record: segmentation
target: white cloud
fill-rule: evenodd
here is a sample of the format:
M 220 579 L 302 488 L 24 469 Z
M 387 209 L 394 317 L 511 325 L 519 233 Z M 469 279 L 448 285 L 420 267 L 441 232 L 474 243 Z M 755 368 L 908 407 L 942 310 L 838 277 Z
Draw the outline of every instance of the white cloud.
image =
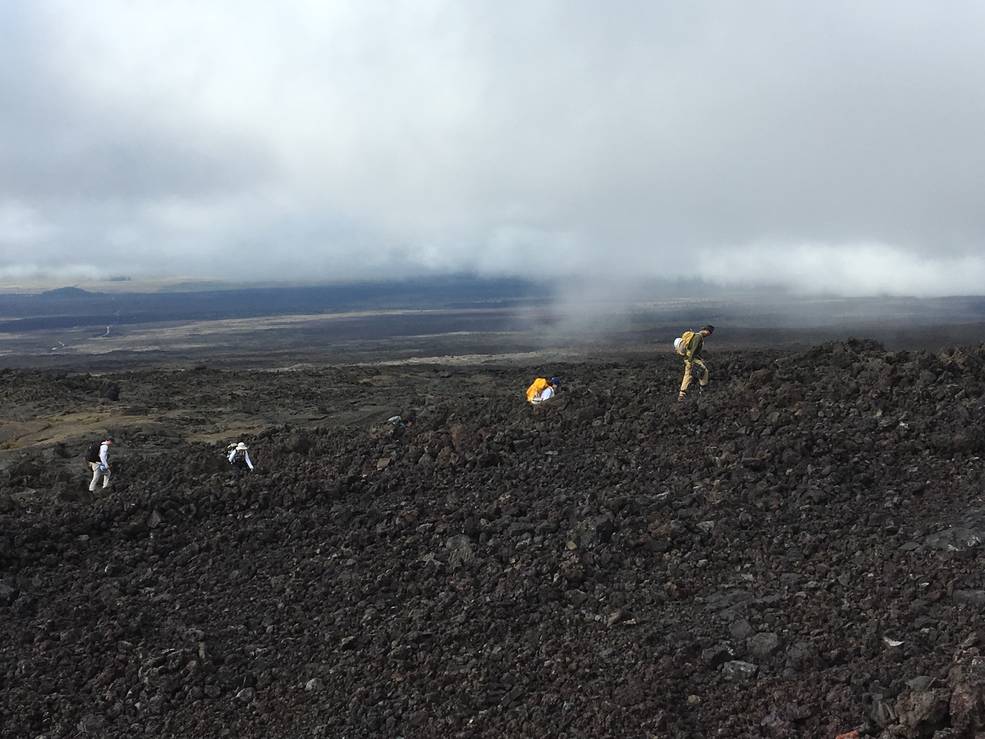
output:
M 706 251 L 698 255 L 699 272 L 710 282 L 730 286 L 778 285 L 802 293 L 819 292 L 856 297 L 878 295 L 925 297 L 945 295 L 980 295 L 985 281 L 985 255 L 931 256 L 910 253 L 888 245 L 862 243 L 850 245 L 807 244 L 797 245 L 757 245 L 725 251 Z
M 54 235 L 54 228 L 49 224 L 31 207 L 12 200 L 4 201 L 0 200 L 0 247 L 6 247 L 12 251 L 16 248 L 28 247 L 51 239 Z
M 0 266 L 0 281 L 18 281 L 28 283 L 38 280 L 47 280 L 52 278 L 69 281 L 102 279 L 106 276 L 98 269 L 86 264 L 41 264 L 22 262 L 12 266 Z
M 206 277 L 360 278 L 450 271 L 613 280 L 686 277 L 848 293 L 965 291 L 980 267 L 985 221 L 979 202 L 984 161 L 985 91 L 977 81 L 985 7 L 968 1 L 951 4 L 946 11 L 917 2 L 791 4 L 779 2 L 614 3 L 604 7 L 580 0 L 533 0 L 525 3 L 395 2 L 146 2 L 43 0 L 0 9 L 9 44 L 0 49 L 0 99 L 10 101 L 0 122 L 0 203 L 16 203 L 21 215 L 0 214 L 0 244 L 30 244 L 33 263 L 75 261 L 80 250 L 114 273 L 181 273 Z M 3 248 L 0 269 L 17 269 L 24 256 Z

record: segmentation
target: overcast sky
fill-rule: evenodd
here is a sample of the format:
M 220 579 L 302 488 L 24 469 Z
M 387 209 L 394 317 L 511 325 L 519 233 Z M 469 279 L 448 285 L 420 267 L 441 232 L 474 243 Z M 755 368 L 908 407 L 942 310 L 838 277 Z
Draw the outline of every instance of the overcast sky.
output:
M 53 272 L 67 279 L 113 274 L 249 279 L 359 279 L 461 271 L 620 283 L 637 278 L 696 277 L 724 285 L 776 284 L 800 291 L 934 295 L 985 292 L 985 4 L 978 2 L 687 2 L 567 0 L 259 1 L 160 2 L 11 0 L 0 4 L 0 275 L 9 281 Z

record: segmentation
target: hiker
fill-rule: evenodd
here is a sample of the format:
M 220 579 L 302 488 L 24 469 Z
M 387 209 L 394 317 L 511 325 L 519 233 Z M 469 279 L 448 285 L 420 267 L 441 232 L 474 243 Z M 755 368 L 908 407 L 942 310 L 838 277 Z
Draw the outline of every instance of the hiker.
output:
M 92 472 L 92 478 L 88 490 L 94 493 L 101 478 L 103 490 L 110 486 L 110 466 L 108 460 L 108 451 L 113 442 L 113 436 L 108 436 L 100 442 L 93 442 L 88 448 L 86 460 Z
M 526 400 L 532 404 L 539 404 L 548 400 L 555 396 L 559 383 L 559 379 L 553 376 L 548 379 L 542 378 L 536 378 L 526 391 Z
M 249 454 L 247 445 L 243 442 L 235 443 L 229 445 L 228 462 L 236 469 L 242 471 L 249 469 L 250 472 L 254 471 L 254 466 Z
M 699 388 L 707 387 L 709 380 L 709 371 L 702 359 L 703 340 L 714 332 L 714 327 L 710 325 L 705 325 L 698 331 L 685 331 L 681 337 L 674 340 L 675 351 L 684 358 L 684 374 L 679 393 L 678 401 L 683 401 L 686 397 L 688 389 L 692 381 L 694 372 L 699 370 Z

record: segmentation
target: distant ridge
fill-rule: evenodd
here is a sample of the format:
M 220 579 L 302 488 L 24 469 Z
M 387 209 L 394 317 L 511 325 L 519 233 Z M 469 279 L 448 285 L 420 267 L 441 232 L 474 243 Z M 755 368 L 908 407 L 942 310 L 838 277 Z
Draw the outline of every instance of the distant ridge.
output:
M 75 287 L 63 287 L 36 294 L 0 294 L 0 332 L 16 332 L 181 321 L 201 321 L 297 314 L 303 315 L 365 310 L 499 308 L 548 301 L 545 289 L 537 284 L 515 279 L 436 278 L 388 282 L 280 287 L 234 287 L 218 290 L 178 290 L 147 292 L 94 292 Z
M 82 289 L 72 286 L 49 290 L 41 293 L 37 297 L 49 299 L 75 299 L 95 296 L 99 294 Z

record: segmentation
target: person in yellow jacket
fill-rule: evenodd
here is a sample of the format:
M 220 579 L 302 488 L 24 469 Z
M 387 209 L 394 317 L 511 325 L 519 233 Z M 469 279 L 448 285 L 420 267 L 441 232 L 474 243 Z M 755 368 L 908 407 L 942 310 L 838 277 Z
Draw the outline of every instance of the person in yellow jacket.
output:
M 683 401 L 686 397 L 688 389 L 692 381 L 696 369 L 699 374 L 699 387 L 706 387 L 709 381 L 709 371 L 702 359 L 703 342 L 705 337 L 710 336 L 714 331 L 714 327 L 710 325 L 704 325 L 698 332 L 687 331 L 678 339 L 674 343 L 677 353 L 684 357 L 684 374 L 679 393 L 678 401 Z
M 533 404 L 538 404 L 546 401 L 552 398 L 556 393 L 559 382 L 558 378 L 553 376 L 548 379 L 542 378 L 536 378 L 531 385 L 527 388 L 526 395 L 527 401 Z

